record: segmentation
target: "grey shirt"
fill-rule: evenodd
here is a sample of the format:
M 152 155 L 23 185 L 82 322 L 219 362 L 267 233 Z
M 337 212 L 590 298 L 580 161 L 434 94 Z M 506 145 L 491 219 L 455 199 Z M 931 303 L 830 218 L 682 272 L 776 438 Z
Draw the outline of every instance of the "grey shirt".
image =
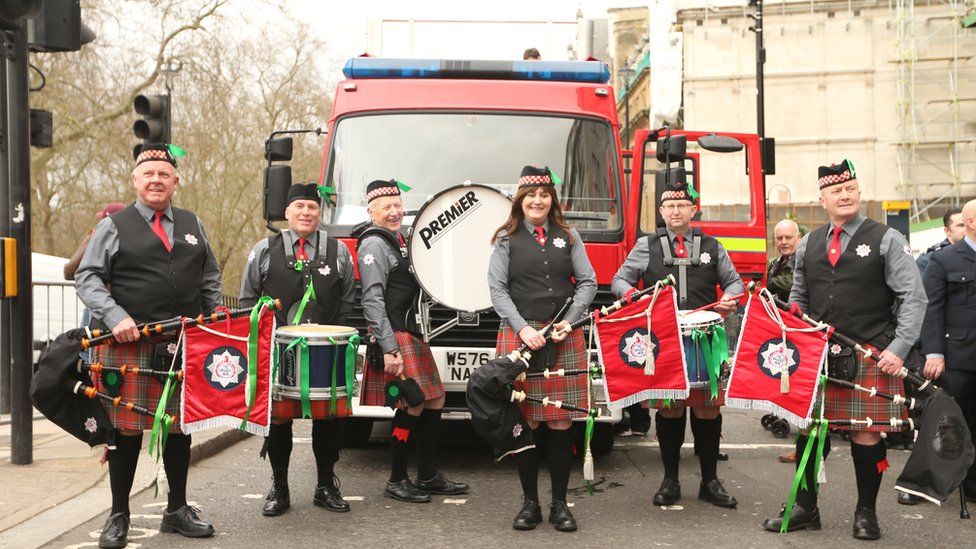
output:
M 394 251 L 388 243 L 380 236 L 369 236 L 362 241 L 358 248 L 358 264 L 362 289 L 362 301 L 364 316 L 371 332 L 377 339 L 384 353 L 390 353 L 399 349 L 394 333 L 387 315 L 384 296 L 390 272 L 397 267 L 400 261 L 406 261 L 406 258 L 401 251 Z
M 649 260 L 649 250 L 647 238 L 642 236 L 637 242 L 625 261 L 618 270 L 611 283 L 611 291 L 616 297 L 620 297 L 636 286 L 646 270 Z M 744 286 L 722 243 L 718 243 L 718 256 L 715 260 L 719 284 L 725 294 L 739 294 L 744 292 Z M 677 234 L 667 227 L 668 240 L 672 245 Z
M 252 307 L 262 295 L 270 295 L 264 285 L 270 266 L 270 237 L 261 240 L 254 246 L 248 256 L 246 265 L 243 273 L 239 297 L 241 307 Z M 335 268 L 340 277 L 342 285 L 342 294 L 338 308 L 338 318 L 347 318 L 352 313 L 355 302 L 355 276 L 351 255 L 345 243 L 339 240 L 336 252 L 336 266 L 327 266 Z M 326 235 L 325 231 L 315 231 L 307 239 L 305 250 L 309 257 L 314 257 L 314 251 L 319 246 L 319 234 Z M 298 244 L 298 237 L 295 233 L 293 244 L 293 252 L 297 254 Z
M 510 245 L 508 237 L 500 236 L 497 240 L 489 260 L 488 281 L 493 308 L 501 318 L 502 322 L 508 324 L 517 333 L 529 323 L 520 315 L 510 295 L 508 287 L 509 277 Z M 595 272 L 586 254 L 585 246 L 576 228 L 571 228 L 570 232 L 573 242 L 571 249 L 571 260 L 576 286 L 572 304 L 564 317 L 565 321 L 572 322 L 578 320 L 590 305 L 597 292 L 597 288 Z M 527 221 L 523 221 L 523 228 L 533 235 L 535 226 Z M 544 231 L 548 233 L 549 225 L 547 221 L 543 226 Z
M 886 349 L 904 359 L 919 337 L 927 301 L 920 273 L 915 263 L 910 247 L 902 234 L 895 229 L 889 228 L 882 237 L 879 252 L 883 261 L 885 282 L 896 298 L 895 307 L 896 322 L 895 337 Z M 797 304 L 804 311 L 809 310 L 808 291 L 805 277 L 804 256 L 810 234 L 804 235 L 797 248 L 793 284 L 790 295 L 790 301 Z M 859 213 L 854 219 L 844 225 L 839 237 L 841 253 L 845 251 L 854 234 L 867 218 Z M 825 239 L 828 243 L 832 237 L 832 231 L 827 231 Z
M 130 316 L 113 298 L 108 287 L 111 276 L 112 261 L 119 249 L 119 237 L 116 225 L 110 218 L 104 218 L 95 228 L 75 276 L 76 293 L 95 318 L 101 320 L 110 329 Z M 203 312 L 209 312 L 222 303 L 221 273 L 201 222 L 197 217 L 202 243 L 206 246 L 207 258 L 204 266 L 201 292 Z M 161 222 L 169 240 L 173 241 L 174 224 L 172 207 L 168 205 L 165 210 Z M 155 210 L 143 203 L 137 200 L 134 206 L 150 226 L 154 223 Z

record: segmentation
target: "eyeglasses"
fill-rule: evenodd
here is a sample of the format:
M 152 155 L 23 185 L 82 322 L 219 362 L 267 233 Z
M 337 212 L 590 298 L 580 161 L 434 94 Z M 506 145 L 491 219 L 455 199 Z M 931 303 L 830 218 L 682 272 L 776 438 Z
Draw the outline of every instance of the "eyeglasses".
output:
M 686 211 L 689 209 L 694 207 L 694 204 L 678 203 L 680 204 L 672 204 L 662 205 L 660 209 L 667 211 Z

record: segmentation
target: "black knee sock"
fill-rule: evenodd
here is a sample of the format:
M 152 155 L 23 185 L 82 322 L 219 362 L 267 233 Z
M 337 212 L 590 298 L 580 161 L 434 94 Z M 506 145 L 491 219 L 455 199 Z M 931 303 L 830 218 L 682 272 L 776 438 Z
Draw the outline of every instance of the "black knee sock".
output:
M 721 424 L 719 418 L 711 419 L 704 419 L 696 417 L 692 411 L 690 423 L 698 453 L 702 482 L 707 483 L 717 478 L 717 467 Z
M 851 443 L 851 453 L 854 463 L 858 495 L 857 508 L 865 508 L 874 511 L 877 497 L 883 477 L 883 470 L 887 468 L 886 451 L 886 444 L 882 441 L 876 444 L 868 446 Z
M 186 490 L 190 456 L 191 436 L 180 433 L 169 433 L 163 455 L 164 466 L 169 486 L 167 511 L 172 512 L 187 504 L 186 497 Z
M 412 433 L 416 432 L 420 417 L 410 415 L 404 408 L 396 411 L 393 421 L 393 431 L 390 439 L 391 459 L 391 474 L 389 482 L 398 482 L 408 478 L 409 441 Z
M 817 479 L 814 473 L 815 459 L 815 454 L 816 448 L 814 447 L 807 462 L 804 472 L 806 483 L 806 489 L 803 488 L 803 483 L 798 489 L 796 498 L 796 502 L 806 510 L 810 510 L 818 506 L 817 491 Z M 801 434 L 797 438 L 795 447 L 796 453 L 796 469 L 799 469 L 803 454 L 807 444 L 817 444 L 816 439 L 812 439 L 805 435 Z M 824 461 L 831 450 L 831 446 L 829 435 L 825 440 L 823 455 Z
M 684 442 L 685 434 L 686 413 L 678 418 L 667 418 L 659 412 L 656 415 L 656 431 L 660 447 L 660 452 L 665 472 L 665 478 L 677 479 L 679 472 L 680 450 Z
M 334 465 L 339 459 L 339 452 L 341 440 L 340 423 L 336 420 L 321 420 L 312 420 L 312 447 L 316 463 L 317 475 L 317 486 L 324 486 L 333 489 L 338 489 L 333 480 Z
M 556 430 L 550 429 L 548 435 L 548 459 L 553 501 L 566 501 L 566 494 L 571 471 L 574 436 L 574 430 L 570 428 L 565 430 Z
M 437 474 L 437 441 L 440 429 L 442 410 L 424 409 L 420 417 L 417 435 L 418 459 L 418 480 L 430 480 Z
M 278 424 L 272 423 L 269 430 L 267 452 L 269 461 L 273 471 L 275 470 L 288 469 L 293 445 L 293 422 L 289 421 L 288 423 L 282 424 Z
M 129 512 L 129 497 L 135 474 L 144 435 L 126 436 L 116 431 L 115 436 L 115 449 L 109 451 L 108 458 L 111 494 L 112 494 L 112 514 Z
M 538 488 L 538 475 L 540 464 L 540 452 L 538 448 L 540 444 L 543 433 L 543 429 L 533 429 L 532 434 L 537 447 L 522 451 L 516 455 L 516 463 L 524 498 L 535 501 L 539 501 Z

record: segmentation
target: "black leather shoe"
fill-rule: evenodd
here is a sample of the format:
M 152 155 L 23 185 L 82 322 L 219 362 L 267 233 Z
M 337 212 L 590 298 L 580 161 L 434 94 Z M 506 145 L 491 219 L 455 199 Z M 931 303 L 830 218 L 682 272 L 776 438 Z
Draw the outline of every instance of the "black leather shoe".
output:
M 394 483 L 388 482 L 384 491 L 384 495 L 399 501 L 414 503 L 427 503 L 431 501 L 430 494 L 421 490 L 416 486 L 407 478 Z
M 653 498 L 653 504 L 657 506 L 667 506 L 675 504 L 681 497 L 680 483 L 678 479 L 665 477 L 659 489 Z
M 876 513 L 874 511 L 864 508 L 858 508 L 855 513 L 853 528 L 853 536 L 855 539 L 868 540 L 876 540 L 881 538 L 881 532 Z
M 99 539 L 98 547 L 104 549 L 118 549 L 126 547 L 127 543 L 127 536 L 130 526 L 130 521 L 127 513 L 121 512 L 110 515 L 102 529 Z
M 277 516 L 282 514 L 290 508 L 290 496 L 287 478 L 287 469 L 273 470 L 273 485 L 267 496 L 262 512 L 263 516 Z
M 698 495 L 699 499 L 707 501 L 717 506 L 727 508 L 736 508 L 737 504 L 737 500 L 727 492 L 719 479 L 714 479 L 706 483 L 701 483 Z
M 821 530 L 821 520 L 818 506 L 808 510 L 798 504 L 794 504 L 788 526 L 788 532 L 808 529 L 811 530 Z M 761 526 L 768 531 L 779 533 L 781 529 L 785 510 L 785 505 L 776 518 L 766 518 Z
M 897 495 L 897 503 L 904 505 L 916 505 L 922 502 L 923 498 L 904 492 L 899 492 Z
M 445 478 L 438 472 L 434 477 L 428 480 L 422 480 L 418 478 L 416 485 L 420 490 L 433 494 L 446 495 L 460 495 L 468 492 L 470 488 L 468 484 L 452 481 Z
M 332 486 L 320 486 L 316 487 L 313 498 L 313 504 L 317 506 L 323 507 L 330 511 L 337 512 L 346 512 L 350 511 L 350 506 L 342 497 L 339 488 L 338 478 L 333 474 Z
M 573 532 L 577 530 L 577 524 L 575 519 L 571 513 L 565 501 L 553 501 L 550 505 L 548 521 L 555 526 L 555 530 L 566 532 Z
M 209 537 L 214 534 L 214 527 L 209 523 L 200 519 L 195 509 L 188 505 L 184 505 L 173 512 L 164 512 L 160 528 L 160 532 L 167 533 L 176 532 L 186 537 L 195 538 Z
M 530 530 L 535 529 L 537 525 L 541 523 L 543 519 L 539 502 L 534 500 L 525 499 L 521 509 L 513 521 L 513 528 L 517 530 Z
M 728 461 L 729 459 L 729 454 L 724 452 L 719 452 L 717 455 L 717 459 L 720 461 Z

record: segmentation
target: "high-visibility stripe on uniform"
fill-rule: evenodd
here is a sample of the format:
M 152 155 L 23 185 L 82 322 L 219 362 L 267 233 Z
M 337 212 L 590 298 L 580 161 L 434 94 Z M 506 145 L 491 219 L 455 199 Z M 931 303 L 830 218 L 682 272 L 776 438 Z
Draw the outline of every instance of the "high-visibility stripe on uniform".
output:
M 734 237 L 730 237 L 714 236 L 725 248 L 728 252 L 766 252 L 766 240 L 762 238 Z

